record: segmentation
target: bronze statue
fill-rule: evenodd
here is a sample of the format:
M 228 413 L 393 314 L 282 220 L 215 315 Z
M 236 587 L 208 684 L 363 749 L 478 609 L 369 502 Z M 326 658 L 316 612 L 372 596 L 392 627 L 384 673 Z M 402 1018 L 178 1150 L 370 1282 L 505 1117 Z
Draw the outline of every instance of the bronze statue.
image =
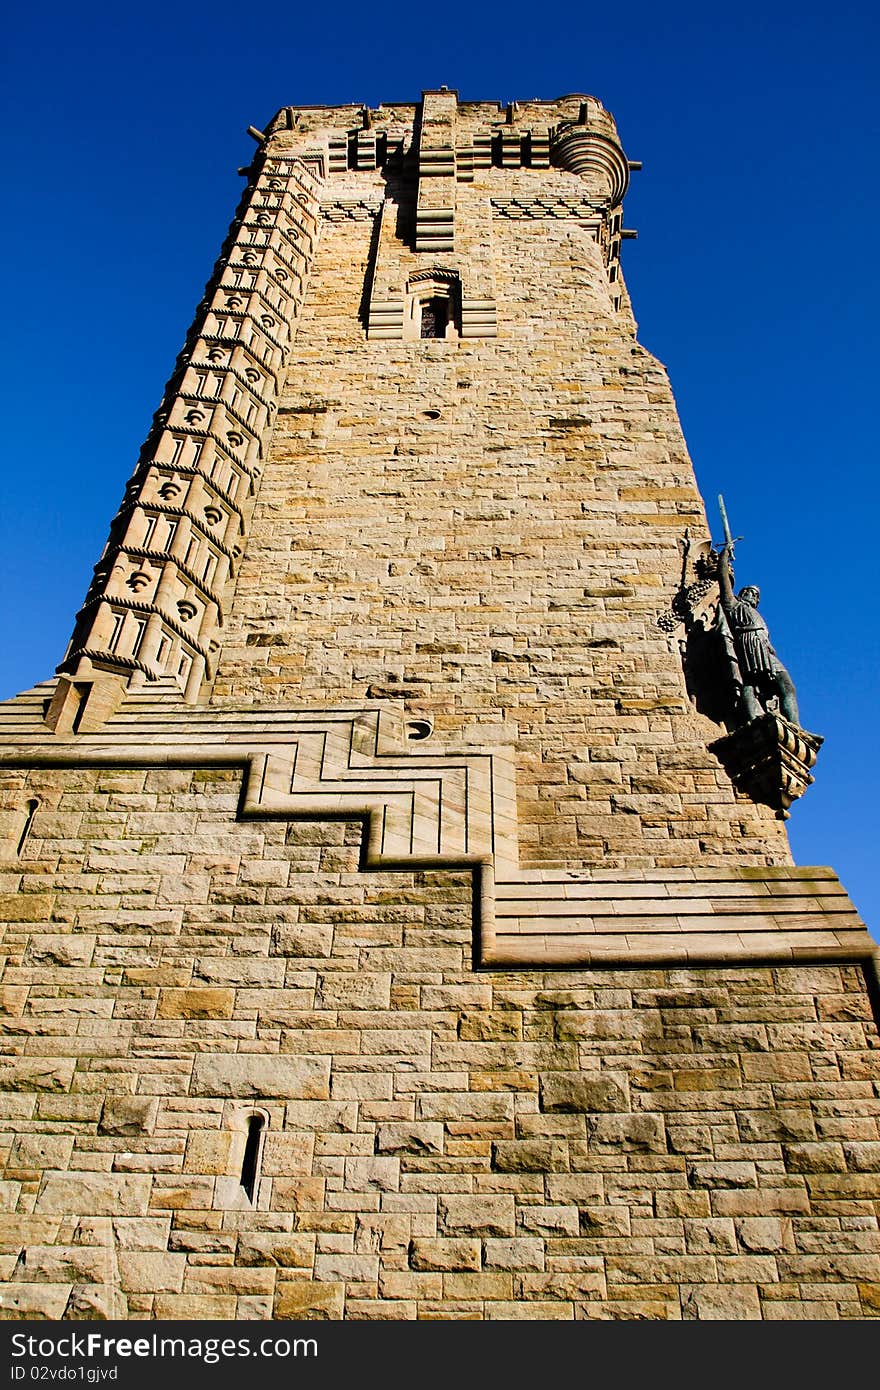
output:
M 760 595 L 758 587 L 747 585 L 734 594 L 730 565 L 734 546 L 722 498 L 719 497 L 726 542 L 719 553 L 718 570 L 721 604 L 719 611 L 719 621 L 733 680 L 737 689 L 741 718 L 746 723 L 759 718 L 767 711 L 768 702 L 773 696 L 777 697 L 779 713 L 792 724 L 801 726 L 794 683 L 772 646 L 766 621 L 757 611 Z

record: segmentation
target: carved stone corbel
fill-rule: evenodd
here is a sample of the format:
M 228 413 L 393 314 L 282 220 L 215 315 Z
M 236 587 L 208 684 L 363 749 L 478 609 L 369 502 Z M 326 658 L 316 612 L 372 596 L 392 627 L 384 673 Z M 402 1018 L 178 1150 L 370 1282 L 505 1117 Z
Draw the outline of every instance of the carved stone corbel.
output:
M 756 801 L 774 808 L 779 819 L 788 819 L 790 804 L 804 793 L 814 780 L 810 773 L 824 739 L 793 724 L 778 713 L 767 713 L 710 744 L 709 748 L 719 759 L 736 787 Z

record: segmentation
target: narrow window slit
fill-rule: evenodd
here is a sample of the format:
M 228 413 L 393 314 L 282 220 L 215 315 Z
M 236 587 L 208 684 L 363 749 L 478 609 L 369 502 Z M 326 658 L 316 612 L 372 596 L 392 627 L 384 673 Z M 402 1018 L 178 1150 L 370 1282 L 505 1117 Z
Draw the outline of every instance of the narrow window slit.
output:
M 27 803 L 27 811 L 25 823 L 19 838 L 16 851 L 16 856 L 20 857 L 23 851 L 29 836 L 33 823 L 34 818 L 40 805 L 39 799 L 35 798 L 30 798 Z
M 250 1202 L 253 1202 L 259 1170 L 259 1162 L 264 1119 L 261 1115 L 252 1115 L 249 1120 L 247 1136 L 242 1164 L 240 1183 Z

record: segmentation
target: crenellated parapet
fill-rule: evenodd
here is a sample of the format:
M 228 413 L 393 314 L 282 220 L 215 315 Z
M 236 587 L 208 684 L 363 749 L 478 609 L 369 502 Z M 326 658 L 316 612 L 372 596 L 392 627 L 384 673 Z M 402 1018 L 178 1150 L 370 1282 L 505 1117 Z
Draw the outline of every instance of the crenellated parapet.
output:
M 330 178 L 352 171 L 381 169 L 394 174 L 405 167 L 420 180 L 453 179 L 457 184 L 471 183 L 489 168 L 562 169 L 577 175 L 588 185 L 584 191 L 610 207 L 618 206 L 625 194 L 632 162 L 625 159 L 613 118 L 595 98 L 576 94 L 555 99 L 508 103 L 462 102 L 456 92 L 443 88 L 423 92 L 421 103 L 391 103 L 372 108 L 354 104 L 340 107 L 284 107 L 259 135 L 271 146 L 278 142 L 325 163 Z
M 248 187 L 118 513 L 77 622 L 68 652 L 58 669 L 62 678 L 48 718 L 59 733 L 100 722 L 125 688 L 161 681 L 181 690 L 192 703 L 210 674 L 224 617 L 224 598 L 242 555 L 292 339 L 301 308 L 318 231 L 323 166 L 290 153 L 263 148 L 250 168 Z
M 449 315 L 446 335 L 470 340 L 497 336 L 497 303 L 491 251 L 493 219 L 513 217 L 540 221 L 571 219 L 598 243 L 614 310 L 620 308 L 619 269 L 621 240 L 636 233 L 624 231 L 621 206 L 633 164 L 623 153 L 612 116 L 593 98 L 577 94 L 549 101 L 501 104 L 459 101 L 458 93 L 442 88 L 424 92 L 419 104 L 282 109 L 270 124 L 265 137 L 323 162 L 329 174 L 321 213 L 332 221 L 381 216 L 375 272 L 368 305 L 367 332 L 372 340 L 403 340 L 418 336 L 422 306 L 436 296 L 416 287 L 398 255 L 382 254 L 402 238 L 421 264 L 430 256 L 443 271 L 457 274 L 457 309 Z M 373 190 L 373 198 L 355 192 L 359 176 L 369 171 L 381 171 L 386 188 Z M 522 184 L 512 193 L 498 177 L 499 171 L 522 171 Z M 548 172 L 558 183 L 557 193 L 548 193 Z M 529 172 L 542 172 L 530 188 Z

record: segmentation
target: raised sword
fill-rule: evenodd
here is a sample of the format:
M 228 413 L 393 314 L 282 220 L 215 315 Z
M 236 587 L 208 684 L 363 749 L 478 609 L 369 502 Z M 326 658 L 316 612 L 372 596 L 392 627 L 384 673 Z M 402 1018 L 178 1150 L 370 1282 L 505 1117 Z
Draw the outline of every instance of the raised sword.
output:
M 726 544 L 727 544 L 729 555 L 733 557 L 735 543 L 743 538 L 738 536 L 734 541 L 731 531 L 723 495 L 718 493 L 718 502 Z

